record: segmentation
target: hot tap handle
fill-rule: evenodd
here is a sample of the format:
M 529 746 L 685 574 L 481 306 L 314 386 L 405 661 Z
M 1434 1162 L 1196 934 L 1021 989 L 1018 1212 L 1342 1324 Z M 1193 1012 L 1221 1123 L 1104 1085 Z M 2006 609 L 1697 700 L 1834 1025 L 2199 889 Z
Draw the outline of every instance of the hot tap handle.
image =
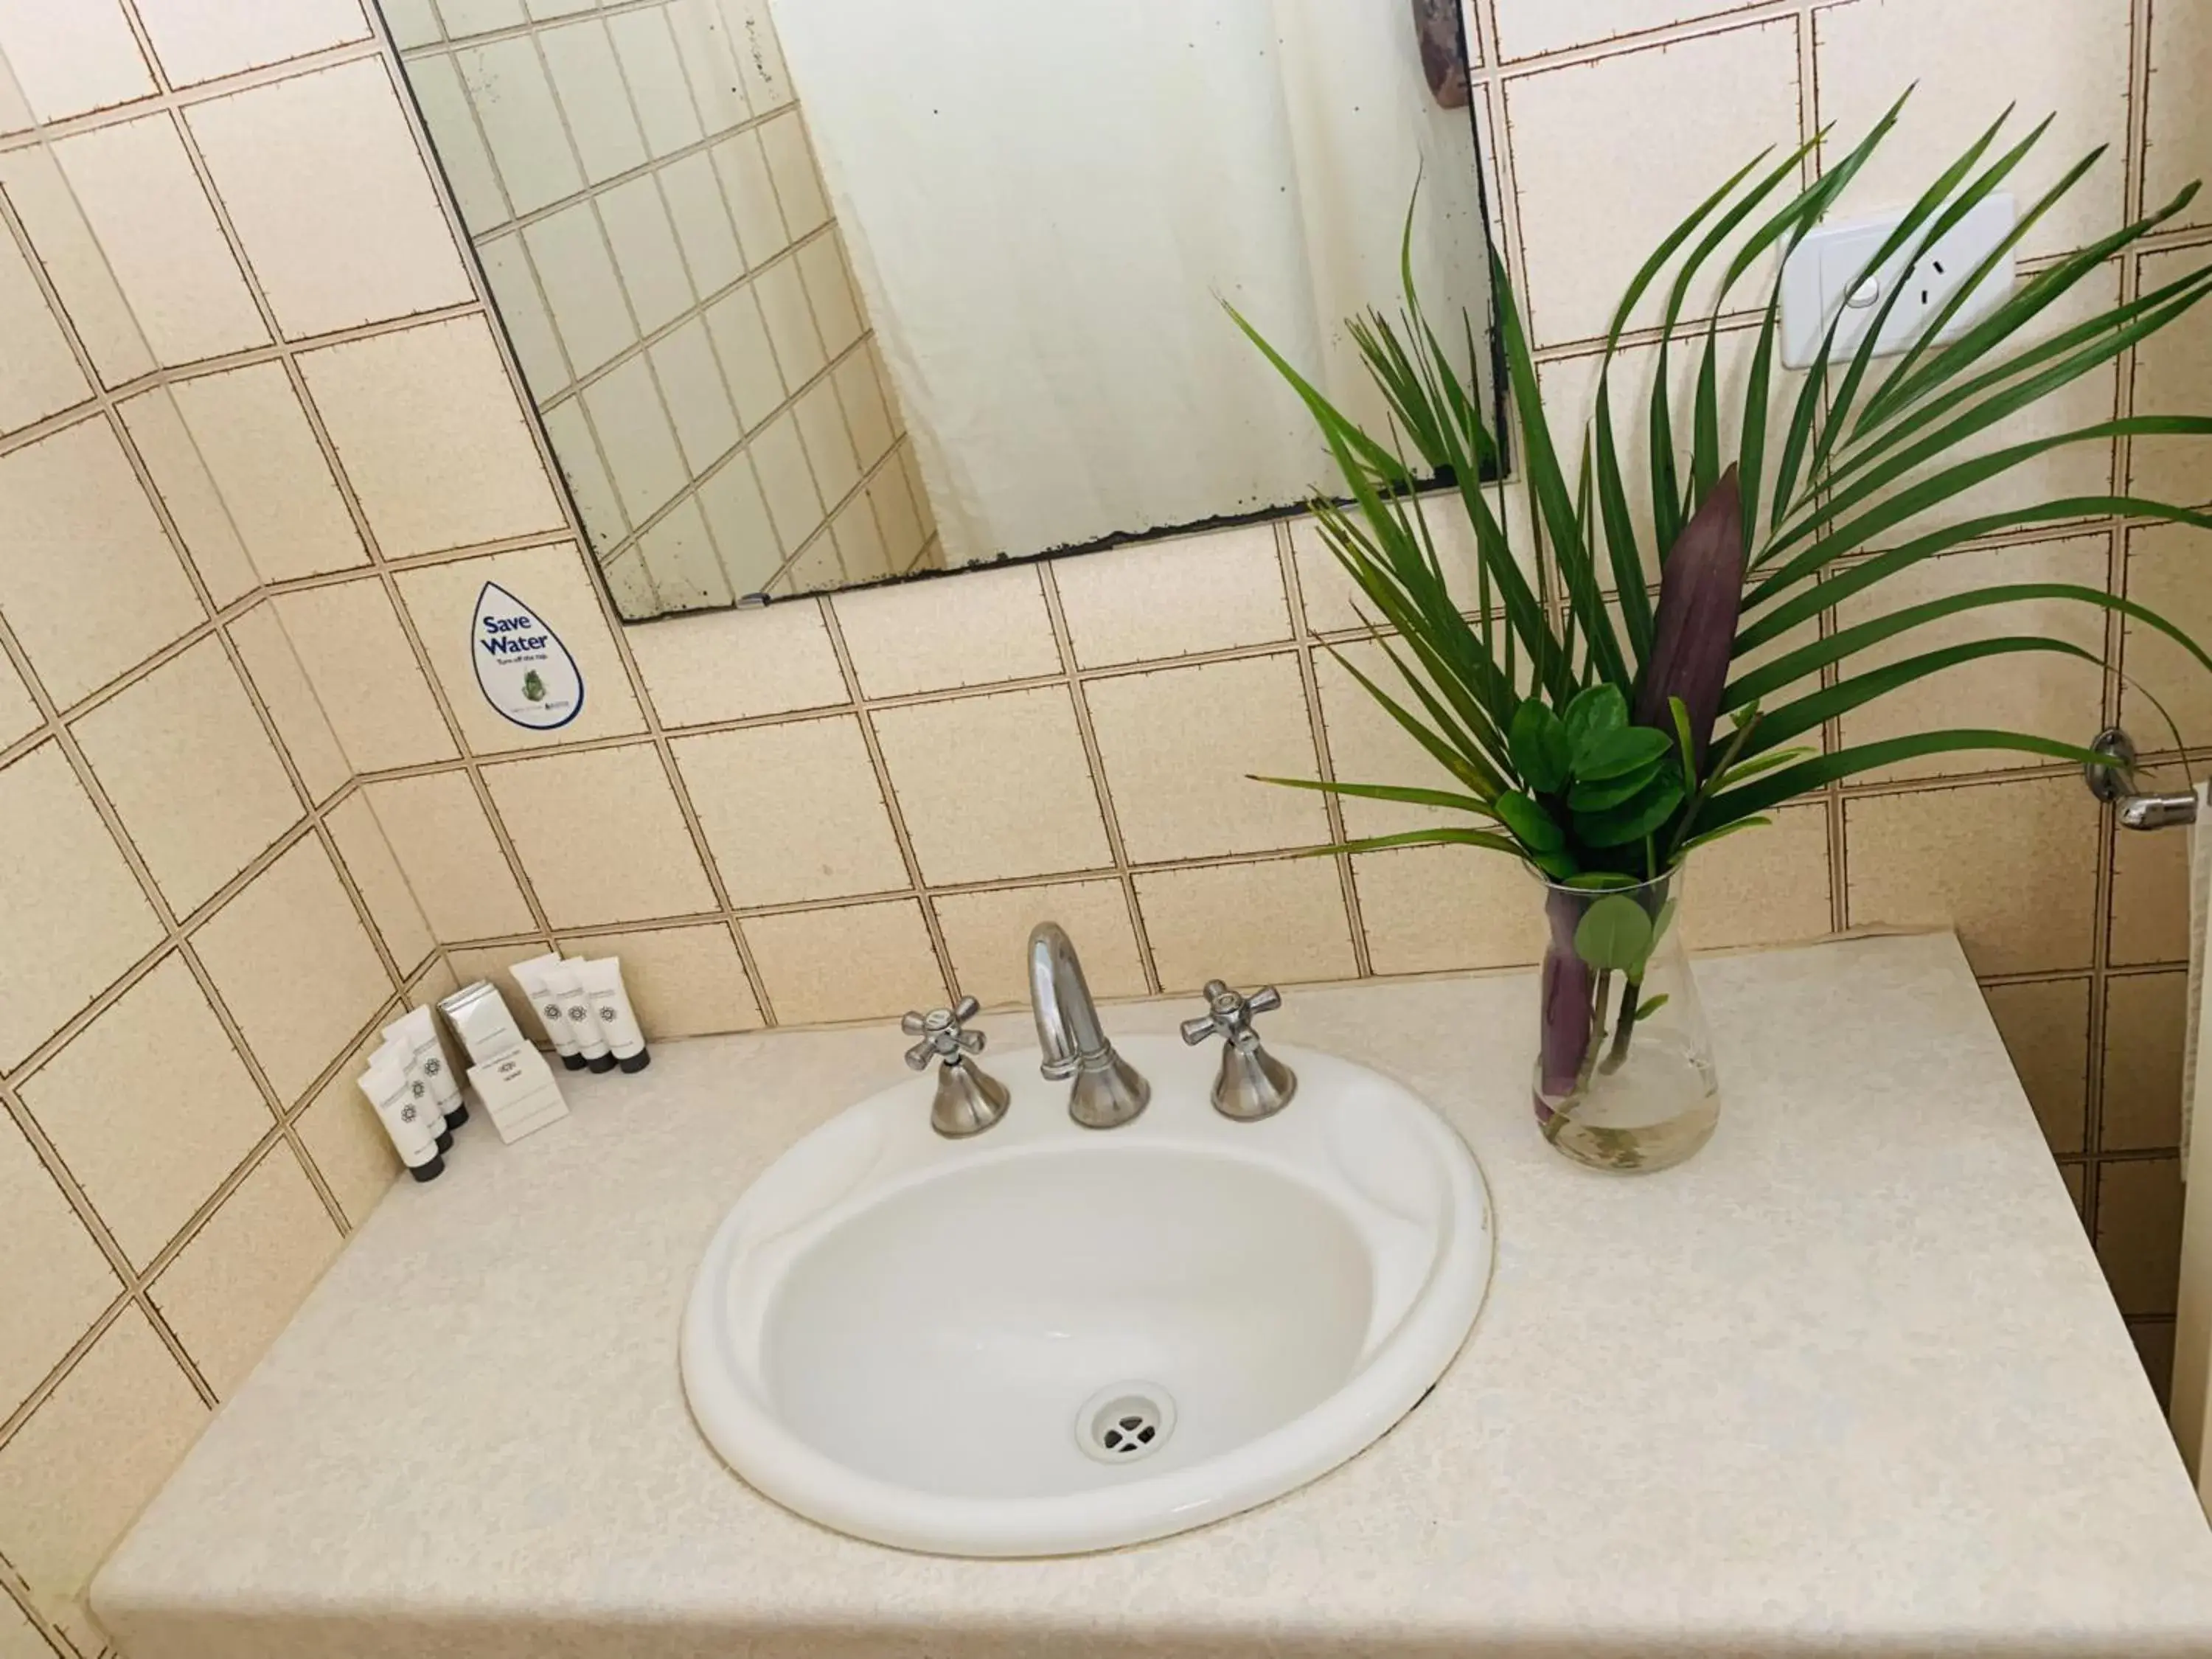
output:
M 925 1070 L 933 1057 L 951 1063 L 983 1051 L 987 1041 L 983 1032 L 965 1030 L 963 1024 L 980 1012 L 980 1006 L 974 997 L 963 997 L 951 1008 L 938 1008 L 927 1012 L 910 1011 L 902 1017 L 901 1030 L 906 1034 L 923 1039 L 905 1052 L 905 1060 L 910 1070 Z
M 1203 988 L 1210 1012 L 1205 1016 L 1183 1021 L 1179 1030 L 1185 1042 L 1194 1046 L 1218 1036 L 1247 1050 L 1256 1045 L 1257 1037 L 1251 1029 L 1252 1017 L 1280 1008 L 1282 1000 L 1277 987 L 1267 986 L 1246 997 L 1230 989 L 1223 981 L 1212 980 Z

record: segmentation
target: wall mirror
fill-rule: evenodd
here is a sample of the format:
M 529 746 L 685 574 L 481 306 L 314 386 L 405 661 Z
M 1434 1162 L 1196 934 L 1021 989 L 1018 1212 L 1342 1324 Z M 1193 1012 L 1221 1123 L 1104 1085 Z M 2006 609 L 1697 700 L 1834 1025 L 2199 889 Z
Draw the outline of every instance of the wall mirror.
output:
M 1411 253 L 1425 304 L 1487 386 L 1490 348 L 1482 194 L 1458 0 L 964 0 L 955 7 L 884 0 L 386 0 L 406 73 L 576 507 L 622 614 L 637 619 L 1098 546 L 1295 508 L 1331 471 L 1308 416 L 1225 315 L 1228 301 L 1362 420 L 1382 418 L 1343 319 L 1369 307 L 1398 311 L 1401 234 L 1413 200 Z

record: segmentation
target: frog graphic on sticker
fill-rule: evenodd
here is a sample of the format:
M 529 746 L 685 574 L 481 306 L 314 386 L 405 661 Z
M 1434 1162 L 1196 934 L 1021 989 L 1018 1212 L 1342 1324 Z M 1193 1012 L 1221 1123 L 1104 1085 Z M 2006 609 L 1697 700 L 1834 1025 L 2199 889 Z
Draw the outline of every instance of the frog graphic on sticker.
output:
M 548 730 L 567 726 L 582 711 L 585 689 L 580 670 L 560 637 L 530 606 L 496 583 L 486 581 L 478 595 L 471 623 L 471 656 L 478 684 L 488 702 L 506 720 L 530 729 Z

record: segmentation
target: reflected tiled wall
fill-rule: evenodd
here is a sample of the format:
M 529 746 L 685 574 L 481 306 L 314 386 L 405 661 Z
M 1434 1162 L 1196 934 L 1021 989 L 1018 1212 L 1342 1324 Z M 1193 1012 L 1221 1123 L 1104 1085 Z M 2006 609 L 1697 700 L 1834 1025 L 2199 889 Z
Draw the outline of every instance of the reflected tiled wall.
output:
M 0 1651 L 97 1650 L 76 1599 L 88 1572 L 389 1181 L 392 1165 L 349 1082 L 377 1024 L 406 1003 L 552 944 L 622 954 L 647 1025 L 664 1035 L 886 1015 L 960 991 L 1016 1001 L 1023 932 L 1045 913 L 1068 923 L 1103 993 L 1187 992 L 1209 975 L 1291 981 L 1527 963 L 1535 950 L 1525 878 L 1503 862 L 1437 848 L 1299 860 L 1336 836 L 1404 827 L 1407 810 L 1268 790 L 1251 771 L 1392 779 L 1425 769 L 1324 647 L 1359 649 L 1341 580 L 1295 524 L 623 629 L 578 544 L 379 46 L 353 0 L 0 0 L 0 43 L 28 105 L 0 110 L 0 516 L 10 535 L 0 593 Z M 2212 164 L 2212 123 L 2187 89 L 2212 52 L 2212 16 L 2170 0 L 1474 0 L 1479 112 L 1500 179 L 1501 234 L 1530 305 L 1550 397 L 1568 415 L 1589 386 L 1595 321 L 1657 229 L 1750 153 L 1835 119 L 1849 132 L 1916 77 L 1919 147 L 1862 194 L 1879 205 L 2010 99 L 2063 112 L 2051 161 L 2106 137 L 2118 145 L 2081 207 L 2036 249 L 2045 258 Z M 2183 845 L 2178 836 L 2117 838 L 2069 769 L 1971 757 L 1953 769 L 1832 789 L 1702 862 L 1687 923 L 1705 946 L 1814 938 L 1840 926 L 1954 920 L 2146 1352 L 2169 1341 L 2175 1258 Z M 2124 587 L 2212 631 L 2212 595 L 2192 533 L 2088 520 L 1959 554 L 1935 567 L 1928 592 L 2004 568 Z M 487 578 L 521 595 L 562 634 L 590 687 L 579 721 L 550 734 L 507 725 L 477 695 L 467 624 Z M 2118 680 L 2054 657 L 2051 670 L 1974 665 L 1883 718 L 2090 730 L 2123 709 L 2148 744 L 2158 729 Z M 2212 374 L 2212 314 L 2081 394 L 2080 412 L 2196 406 Z M 2184 451 L 2070 454 L 2039 490 L 2125 477 L 2190 500 L 2212 494 Z M 2160 692 L 2194 738 L 2212 744 L 2212 696 L 2152 645 L 2083 635 Z M 2109 274 L 2122 294 L 2204 256 L 2209 208 Z M 446 25 L 520 21 L 517 0 L 441 0 Z M 415 0 L 392 14 L 424 41 L 440 15 Z
M 864 314 L 763 0 L 626 0 L 444 5 L 420 0 L 386 8 L 410 81 L 593 546 L 627 614 L 647 616 L 872 580 L 935 562 L 928 505 Z

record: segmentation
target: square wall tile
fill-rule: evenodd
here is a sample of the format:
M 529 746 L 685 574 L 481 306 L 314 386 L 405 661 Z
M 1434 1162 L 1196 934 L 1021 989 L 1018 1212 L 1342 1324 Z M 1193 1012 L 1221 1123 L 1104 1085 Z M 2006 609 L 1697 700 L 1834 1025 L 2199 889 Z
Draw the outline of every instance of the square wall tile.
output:
M 363 1040 L 349 1062 L 319 1092 L 296 1121 L 301 1142 L 343 1211 L 349 1227 L 358 1230 L 388 1192 L 404 1167 L 356 1082 L 381 1038 L 380 1034 Z
M 2129 1316 L 2171 1315 L 2174 1310 L 2179 1276 L 2184 1195 L 2179 1161 L 2172 1158 L 2106 1163 L 2099 1166 L 2096 1251 L 2122 1312 Z
M 984 881 L 1103 867 L 1113 862 L 1094 781 L 1066 687 L 1053 685 L 879 709 L 870 714 L 923 880 L 933 884 Z M 980 779 L 1018 780 L 1010 787 L 981 787 Z
M 643 524 L 684 490 L 690 481 L 671 419 L 647 360 L 638 356 L 623 362 L 584 389 L 581 398 L 606 463 L 617 494 L 632 524 Z
M 833 706 L 849 700 L 817 600 L 805 599 L 746 612 L 664 620 L 624 630 L 624 636 L 659 719 L 672 728 Z
M 589 201 L 572 204 L 526 226 L 520 233 L 550 307 L 554 325 L 577 375 L 586 374 L 607 363 L 638 339 L 637 328 L 623 291 L 605 234 Z
M 23 253 L 12 238 L 0 240 L 0 432 L 11 432 L 57 412 L 88 397 L 91 388 L 38 285 Z
M 1530 331 L 1538 345 L 1601 337 L 1635 270 L 1678 222 L 1724 179 L 1769 146 L 1794 147 L 1801 139 L 1796 20 L 1785 18 L 1510 78 L 1504 82 L 1508 128 L 1519 203 Z M 1664 295 L 1650 295 L 1631 319 L 1637 325 L 1657 320 Z M 1730 96 L 1717 102 L 1709 94 L 1716 86 L 1730 88 Z M 1638 181 L 1634 191 L 1618 188 L 1626 178 Z
M 720 136 L 750 117 L 751 111 L 732 20 L 718 5 L 675 4 L 663 9 L 676 37 L 678 52 L 707 136 Z
M 2116 828 L 2112 833 L 2113 872 L 2107 959 L 2114 967 L 2186 963 L 2191 954 L 2187 835 L 2133 832 Z M 2147 777 L 2143 787 L 2160 792 L 2188 787 L 2178 769 Z
M 181 916 L 195 909 L 300 821 L 303 806 L 228 656 L 217 641 L 209 638 L 173 658 L 76 721 L 72 729 L 83 753 L 173 911 Z
M 666 207 L 653 179 L 648 175 L 607 189 L 597 195 L 596 204 L 609 239 L 616 264 L 640 326 L 648 333 L 668 324 L 693 307 L 697 298 L 686 273 Z
M 2012 635 L 2072 645 L 2094 660 L 2050 653 L 2007 654 L 1967 662 L 1919 679 L 1842 717 L 1842 742 L 1850 747 L 1947 727 L 2013 730 L 2082 742 L 2100 727 L 2106 611 L 2081 602 L 2047 599 L 1978 608 L 1921 625 L 1844 659 L 1843 673 L 1853 678 L 1939 649 Z M 2100 535 L 1965 552 L 1923 561 L 1840 603 L 1835 613 L 1838 628 L 1852 627 L 1930 602 L 2003 584 L 2052 582 L 2106 591 L 2111 562 L 2111 535 Z M 2017 752 L 1982 750 L 1929 756 L 1869 775 L 1896 778 L 2038 765 L 2039 757 Z
M 827 349 L 833 358 L 841 356 L 860 339 L 867 328 L 842 249 L 835 234 L 816 238 L 804 245 L 794 256 Z
M 58 1639 L 51 1640 L 32 1624 L 30 1617 L 13 1597 L 0 1597 L 0 1654 L 6 1659 L 58 1659 L 62 1648 Z
M 110 264 L 107 254 L 50 146 L 36 145 L 0 153 L 0 185 L 20 216 L 37 260 L 58 295 L 58 302 L 91 359 L 99 380 L 112 387 L 158 367 L 143 331 Z
M 757 1029 L 763 1022 L 728 925 L 719 924 L 617 933 L 562 937 L 559 943 L 564 954 L 619 958 L 624 986 L 647 1042 Z
M 9 746 L 36 731 L 44 719 L 21 677 L 4 654 L 0 654 L 0 750 Z
M 0 771 L 0 843 L 15 850 L 0 866 L 0 1070 L 14 1066 L 162 939 L 162 928 L 128 866 L 57 744 L 47 742 Z
M 943 1005 L 949 997 L 917 900 L 905 899 L 748 918 L 741 923 L 779 1025 L 891 1018 L 913 1008 L 925 1010 Z
M 310 836 L 291 848 L 192 936 L 201 960 L 282 1103 L 295 1104 L 331 1061 L 390 998 L 394 989 L 320 841 Z
M 611 550 L 627 537 L 630 528 L 580 398 L 568 398 L 543 410 L 543 421 L 557 466 L 567 482 L 592 551 L 604 563 Z M 621 589 L 610 586 L 625 615 L 651 617 L 659 606 L 648 586 L 641 604 L 625 603 Z M 640 564 L 634 547 L 617 561 L 638 568 Z
M 872 470 L 890 450 L 900 431 L 897 418 L 890 404 L 872 348 L 847 354 L 831 373 L 851 432 L 860 465 L 864 471 Z
M 400 973 L 407 974 L 434 954 L 438 941 L 364 793 L 357 791 L 327 812 L 324 823 L 346 876 L 361 898 L 376 933 Z
M 137 10 L 170 84 L 180 88 L 276 63 L 371 36 L 358 0 L 285 0 L 285 3 L 240 8 L 221 0 L 138 0 Z
M 505 223 L 511 216 L 497 168 L 477 122 L 469 92 L 453 58 L 440 53 L 416 55 L 406 63 L 407 79 L 467 230 L 479 236 Z
M 741 428 L 704 321 L 695 314 L 648 349 L 654 378 L 659 381 L 687 466 L 694 477 L 702 473 L 739 441 Z
M 1691 951 L 1792 944 L 1820 939 L 1832 932 L 1827 808 L 1818 803 L 1776 809 L 1771 826 L 1740 832 L 1694 854 L 1681 910 L 1684 942 Z
M 1296 657 L 1287 653 L 1121 676 L 1091 682 L 1085 690 L 1109 793 L 1129 860 L 1143 862 L 1323 843 L 1328 839 L 1328 819 L 1318 794 L 1254 781 L 1252 775 L 1307 778 L 1318 775 L 1313 735 Z
M 2121 720 L 2145 753 L 2169 750 L 2174 744 L 2166 717 L 2178 726 L 2183 744 L 2197 748 L 2212 743 L 2212 678 L 2185 649 L 2164 634 L 2130 617 L 2123 622 Z M 2212 556 L 2212 532 L 2182 526 L 2160 526 L 2127 532 L 2126 596 L 2154 611 L 2200 643 L 2212 637 L 2212 590 L 2203 580 L 2206 557 Z
M 695 610 L 731 605 L 735 599 L 699 501 L 696 496 L 681 500 L 638 538 L 637 552 L 662 602 L 672 610 Z
M 228 631 L 248 677 L 276 726 L 280 741 L 313 801 L 324 801 L 350 779 L 351 769 L 270 600 L 264 600 L 228 624 Z
M 532 213 L 583 190 L 586 179 L 563 129 L 561 108 L 533 41 L 525 35 L 458 51 L 454 56 L 511 206 L 517 216 Z
M 1998 148 L 2015 142 L 2047 113 L 2056 112 L 2051 130 L 2007 183 L 2024 204 L 2039 198 L 2071 166 L 2100 144 L 2112 147 L 2101 163 L 2023 240 L 2025 258 L 2081 246 L 2119 225 L 2123 209 L 2130 32 L 2130 0 L 1850 0 L 1813 11 L 1821 121 L 1834 124 L 1844 144 L 1856 143 L 1912 82 L 1917 88 L 1896 128 L 1842 198 L 1839 210 L 1848 216 L 1909 204 L 2005 109 L 2016 100 L 2020 111 Z
M 471 315 L 303 353 L 300 365 L 384 554 L 392 558 L 564 527 L 565 521 L 485 319 Z
M 610 33 L 651 153 L 661 157 L 701 141 L 704 134 L 693 104 L 674 39 L 668 24 L 665 7 L 621 11 L 609 19 Z
M 829 358 L 805 291 L 803 279 L 795 258 L 783 258 L 760 270 L 752 284 L 784 380 L 794 389 L 804 385 L 825 367 Z
M 2085 1148 L 2090 995 L 2090 982 L 2085 979 L 2033 981 L 1984 987 L 1983 994 L 2013 1064 L 2051 1150 L 2058 1155 L 2077 1154 Z
M 441 941 L 501 937 L 531 932 L 537 925 L 469 776 L 463 771 L 451 771 L 368 783 L 362 792 L 435 939 Z
M 156 89 L 153 77 L 138 48 L 119 0 L 82 0 L 58 9 L 41 0 L 0 0 L 0 49 L 38 120 L 51 122 L 151 94 Z
M 1744 9 L 1755 0 L 1497 0 L 1496 20 L 1499 56 L 1505 61 L 1603 42 L 1620 37 Z
M 732 457 L 702 483 L 696 495 L 731 589 L 743 597 L 764 590 L 783 557 L 750 459 L 741 453 Z
M 372 578 L 276 594 L 270 605 L 294 655 L 352 769 L 362 773 L 458 758 L 458 752 L 382 580 Z
M 931 898 L 957 978 L 957 991 L 993 1007 L 1022 1006 L 1030 1001 L 1025 944 L 1032 929 L 1042 921 L 1058 921 L 1079 945 L 1087 982 L 1096 998 L 1139 998 L 1149 992 L 1127 895 L 1120 880 L 1102 879 L 937 895 Z
M 862 693 L 873 699 L 1060 673 L 1061 663 L 1035 565 L 961 572 L 957 579 L 916 582 L 837 595 L 830 600 Z
M 97 416 L 0 458 L 0 520 L 9 526 L 8 576 L 0 605 L 41 682 L 57 703 L 65 708 L 206 620 L 206 613 L 108 422 Z
M 1054 562 L 1051 566 L 1077 663 L 1085 669 L 1285 641 L 1291 630 L 1273 524 L 1260 524 L 1194 537 L 1139 544 Z
M 2186 972 L 2112 975 L 2106 981 L 2100 1105 L 2100 1148 L 2105 1151 L 2160 1150 L 2177 1146 L 2182 1139 L 2182 1084 L 2186 1030 L 2189 1020 Z
M 1977 974 L 1990 975 L 2086 969 L 2093 957 L 2099 806 L 2074 775 L 2057 777 L 1858 798 L 1845 802 L 1850 925 L 1954 926 Z
M 1352 862 L 1360 915 L 1372 968 L 1378 974 L 1400 974 L 1516 966 L 1540 961 L 1547 939 L 1540 886 L 1515 859 L 1474 848 L 1436 846 L 1406 848 L 1355 856 Z M 1333 868 L 1333 862 L 1316 860 L 1316 867 Z
M 860 474 L 854 449 L 831 380 L 826 377 L 817 380 L 798 396 L 793 410 L 814 477 L 824 502 L 833 504 L 842 501 L 860 481 Z
M 272 1127 L 272 1118 L 259 1091 L 182 957 L 173 953 L 105 1011 L 21 1086 L 22 1097 L 128 1258 L 142 1267 L 154 1258 Z
M 674 740 L 672 750 L 732 903 L 742 906 L 782 903 L 904 889 L 909 881 L 857 717 L 845 714 Z
M 750 285 L 738 288 L 706 306 L 703 314 L 741 419 L 748 430 L 758 427 L 775 411 L 787 394 L 787 387 L 779 368 L 756 295 Z
M 466 301 L 474 292 L 429 175 L 381 58 L 365 58 L 191 106 L 186 118 L 280 328 L 295 339 Z
M 288 376 L 278 364 L 260 364 L 167 385 L 122 404 L 123 416 L 196 566 L 218 603 L 229 603 L 252 585 L 337 571 L 366 563 L 368 554 Z M 216 572 L 234 569 L 240 577 L 219 580 Z
M 2157 209 L 2195 181 L 2212 173 L 2212 117 L 2197 91 L 2212 77 L 2212 13 L 2185 0 L 2167 0 L 2151 10 L 2144 171 L 2146 208 Z M 2179 223 L 2204 223 L 2212 208 L 2201 196 L 2181 216 Z
M 1305 981 L 1349 978 L 1357 971 L 1343 893 L 1334 860 L 1300 859 L 1139 872 L 1134 877 L 1138 900 L 1163 993 L 1188 993 L 1216 976 L 1241 986 L 1268 981 Z
M 788 246 L 791 238 L 777 199 L 757 130 L 737 134 L 715 144 L 709 153 L 730 207 L 747 264 L 757 269 Z
M 645 723 L 590 573 L 586 555 L 571 542 L 405 570 L 396 578 L 400 593 L 471 752 L 481 755 L 641 732 Z M 474 665 L 476 607 L 487 583 L 495 583 L 530 608 L 566 647 L 583 680 L 583 706 L 565 726 L 546 730 L 526 727 L 507 720 L 492 707 L 479 687 Z
M 150 1287 L 150 1295 L 216 1395 L 226 1398 L 234 1392 L 338 1251 L 342 1236 L 288 1145 L 276 1145 Z
M 105 276 L 118 286 L 157 363 L 173 366 L 267 343 L 270 336 L 170 116 L 164 113 L 78 134 L 55 143 L 54 155 L 105 257 Z M 64 302 L 73 307 L 72 283 L 56 272 Z M 30 222 L 34 246 L 40 240 L 40 225 Z
M 825 507 L 810 468 L 794 416 L 787 410 L 755 435 L 750 453 L 780 545 L 788 549 L 799 549 L 823 521 Z
M 2203 388 L 2212 374 L 2212 308 L 2201 302 L 2137 350 L 2133 384 L 2133 412 L 2139 415 L 2200 415 L 2204 410 Z M 2129 480 L 2132 494 L 2186 506 L 2212 501 L 2212 444 L 2202 436 L 2146 436 L 2130 439 Z M 2205 249 L 2199 247 L 2147 256 L 2139 263 L 2139 289 L 2147 294 L 2201 270 L 2206 262 Z
M 766 160 L 785 218 L 794 238 L 802 238 L 830 222 L 830 211 L 817 174 L 812 154 L 799 112 L 793 110 L 765 122 L 758 131 Z
M 657 751 L 648 744 L 542 756 L 489 766 L 482 773 L 541 907 L 555 927 L 581 927 L 696 914 L 714 908 L 715 898 Z
M 9 1249 L 0 1259 L 0 1409 L 11 1414 L 121 1291 L 121 1284 L 39 1156 L 12 1122 L 0 1120 L 0 1211 L 9 1217 Z
M 1353 641 L 1314 657 L 1322 721 L 1335 779 L 1349 782 L 1455 791 L 1462 786 L 1354 679 L 1346 663 L 1370 678 L 1403 703 L 1411 696 L 1381 644 Z M 1346 796 L 1339 798 L 1339 809 L 1346 836 L 1366 837 L 1440 826 L 1468 826 L 1468 815 L 1440 808 Z M 1316 776 L 1309 769 L 1279 775 Z
M 605 21 L 593 18 L 538 32 L 538 42 L 587 179 L 596 185 L 643 165 L 648 155 Z
M 81 1598 L 101 1560 L 187 1450 L 207 1421 L 208 1413 L 185 1374 L 140 1310 L 126 1307 L 70 1374 L 0 1449 L 0 1551 L 28 1583 L 35 1601 L 48 1607 Z

